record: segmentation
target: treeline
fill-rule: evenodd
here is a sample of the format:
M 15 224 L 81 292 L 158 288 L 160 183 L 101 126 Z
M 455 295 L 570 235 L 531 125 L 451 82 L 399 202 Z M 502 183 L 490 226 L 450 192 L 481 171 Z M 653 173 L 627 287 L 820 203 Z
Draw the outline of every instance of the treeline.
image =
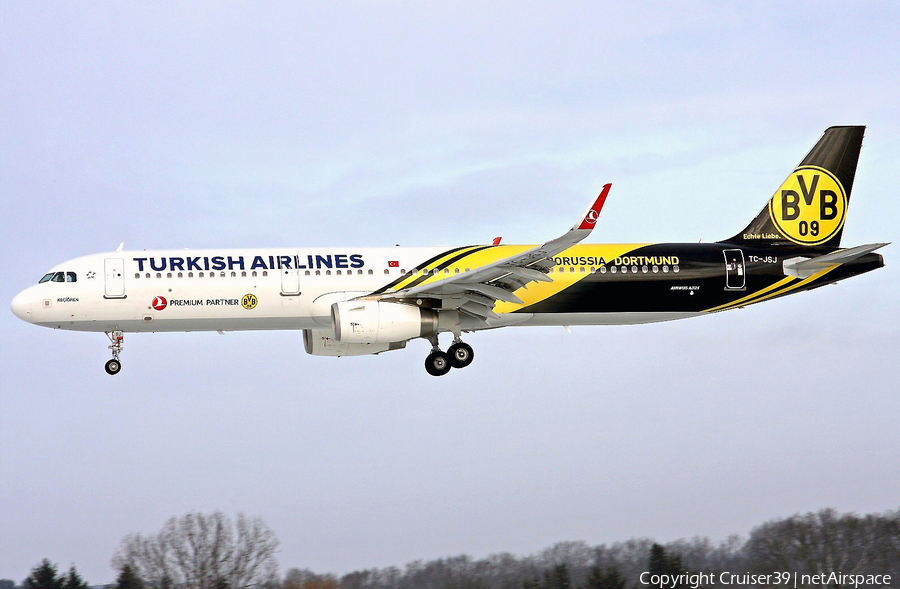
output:
M 391 589 L 632 589 L 649 587 L 652 575 L 666 575 L 680 579 L 666 589 L 686 589 L 692 585 L 687 573 L 704 573 L 718 580 L 722 572 L 742 575 L 787 572 L 805 575 L 836 573 L 860 575 L 890 575 L 893 586 L 900 582 L 900 510 L 870 515 L 840 514 L 830 509 L 767 522 L 753 529 L 746 540 L 735 536 L 717 544 L 703 537 L 660 544 L 645 538 L 592 547 L 583 542 L 561 542 L 536 554 L 520 557 L 504 552 L 476 560 L 466 555 L 410 563 L 403 567 L 366 569 L 339 576 L 291 567 L 282 579 L 277 574 L 278 538 L 261 520 L 239 515 L 235 522 L 218 512 L 208 515 L 194 513 L 169 521 L 158 534 L 134 534 L 124 538 L 111 563 L 120 575 L 111 589 Z M 86 589 L 73 566 L 67 575 L 58 575 L 54 566 L 46 560 L 34 569 L 21 589 Z M 0 589 L 19 589 L 12 581 L 0 581 Z M 740 588 L 767 585 L 758 583 L 732 582 Z M 837 587 L 835 583 L 817 583 L 818 587 Z
M 339 576 L 296 569 L 287 570 L 283 589 L 630 589 L 649 586 L 640 583 L 642 573 L 656 574 L 708 573 L 718 581 L 720 573 L 763 574 L 785 571 L 800 575 L 836 572 L 851 574 L 891 575 L 894 586 L 900 582 L 900 510 L 870 515 L 841 514 L 829 509 L 768 522 L 755 528 L 746 540 L 734 535 L 723 542 L 715 543 L 706 538 L 682 540 L 660 545 L 649 539 L 635 539 L 607 545 L 590 546 L 582 542 L 559 543 L 537 554 L 523 557 L 501 552 L 478 560 L 464 556 L 412 562 L 402 569 L 395 567 L 363 570 Z M 689 587 L 689 583 L 681 582 L 674 589 Z

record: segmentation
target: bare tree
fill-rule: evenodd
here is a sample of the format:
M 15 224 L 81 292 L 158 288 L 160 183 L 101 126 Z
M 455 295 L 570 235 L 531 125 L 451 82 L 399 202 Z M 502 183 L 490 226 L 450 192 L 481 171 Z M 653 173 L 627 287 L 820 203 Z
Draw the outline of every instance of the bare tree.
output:
M 897 565 L 896 556 L 900 551 L 893 549 L 894 558 L 891 558 L 892 546 L 900 536 L 900 512 L 888 512 L 880 516 L 859 517 L 854 514 L 838 514 L 833 508 L 765 523 L 754 529 L 744 549 L 752 566 L 758 570 L 790 570 L 812 575 L 836 572 L 848 574 L 885 573 L 896 574 Z
M 182 517 L 169 519 L 159 533 L 147 535 L 132 534 L 124 538 L 112 561 L 112 566 L 121 571 L 127 564 L 145 581 L 160 588 L 193 589 L 244 589 L 277 582 L 277 563 L 275 556 L 279 546 L 277 536 L 258 518 L 249 518 L 242 513 L 237 516 L 236 523 L 219 511 L 209 514 L 189 513 Z

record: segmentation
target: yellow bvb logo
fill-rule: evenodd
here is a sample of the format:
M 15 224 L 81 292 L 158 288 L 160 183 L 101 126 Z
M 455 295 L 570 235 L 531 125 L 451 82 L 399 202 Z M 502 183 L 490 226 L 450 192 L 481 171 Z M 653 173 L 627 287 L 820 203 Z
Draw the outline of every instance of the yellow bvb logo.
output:
M 796 169 L 781 186 L 769 203 L 770 218 L 781 233 L 790 240 L 801 245 L 817 245 L 826 242 L 840 230 L 844 222 L 847 208 L 847 197 L 841 184 L 834 175 L 824 169 L 812 166 L 805 166 Z
M 258 298 L 252 294 L 247 294 L 242 297 L 241 303 L 244 308 L 250 310 L 256 307 L 258 302 Z

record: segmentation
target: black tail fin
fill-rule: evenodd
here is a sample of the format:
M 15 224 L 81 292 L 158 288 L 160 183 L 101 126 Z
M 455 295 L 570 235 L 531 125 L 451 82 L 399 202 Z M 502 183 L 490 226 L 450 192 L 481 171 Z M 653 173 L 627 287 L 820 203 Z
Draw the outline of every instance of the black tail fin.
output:
M 762 211 L 742 232 L 725 241 L 729 243 L 752 245 L 797 245 L 839 247 L 865 128 L 864 126 L 829 127 L 822 137 L 776 192 Z

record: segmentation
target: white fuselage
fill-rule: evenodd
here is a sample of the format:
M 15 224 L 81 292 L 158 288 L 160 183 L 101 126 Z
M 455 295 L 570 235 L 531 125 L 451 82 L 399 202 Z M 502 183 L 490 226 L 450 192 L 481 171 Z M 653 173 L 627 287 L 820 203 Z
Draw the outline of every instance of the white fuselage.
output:
M 279 329 L 331 329 L 331 304 L 374 292 L 399 279 L 424 261 L 445 252 L 446 248 L 294 248 L 272 249 L 118 251 L 80 257 L 56 266 L 48 274 L 62 273 L 65 280 L 74 275 L 74 281 L 46 281 L 23 290 L 11 304 L 16 315 L 29 322 L 51 328 L 99 332 L 123 331 L 128 332 L 221 331 Z M 538 314 L 520 313 L 505 315 L 488 327 L 519 324 L 557 325 L 639 323 L 686 317 L 694 313 Z M 442 271 L 448 275 L 466 272 L 469 268 L 450 266 Z M 473 324 L 463 330 L 485 328 Z

